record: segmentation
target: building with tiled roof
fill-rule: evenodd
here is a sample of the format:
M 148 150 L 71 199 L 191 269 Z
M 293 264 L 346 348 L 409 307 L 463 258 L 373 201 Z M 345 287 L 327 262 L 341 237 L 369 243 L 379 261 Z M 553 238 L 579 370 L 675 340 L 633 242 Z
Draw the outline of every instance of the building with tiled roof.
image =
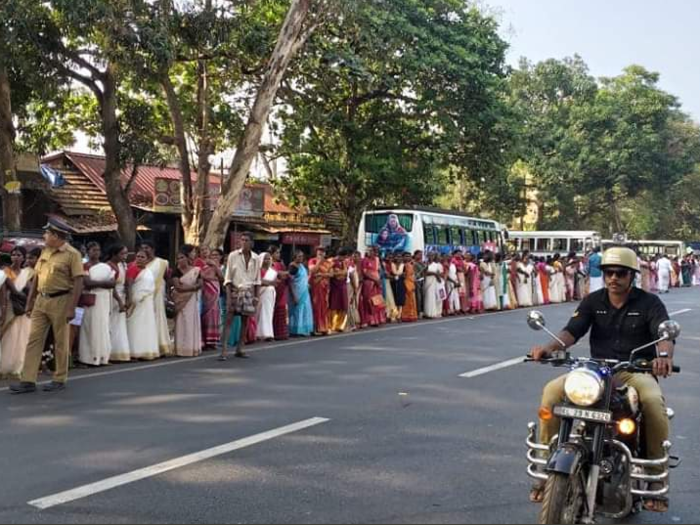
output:
M 116 234 L 117 223 L 106 196 L 104 181 L 102 176 L 105 166 L 104 156 L 72 152 L 62 152 L 44 158 L 35 182 L 41 189 L 43 202 L 35 205 L 44 222 L 47 216 L 80 238 L 106 238 Z M 326 228 L 325 219 L 302 209 L 295 209 L 277 195 L 270 184 L 251 183 L 246 185 L 232 213 L 226 249 L 237 245 L 237 235 L 244 231 L 253 231 L 260 250 L 268 243 L 281 244 L 286 255 L 299 246 L 309 252 L 314 246 L 330 243 L 330 231 Z M 129 185 L 129 197 L 137 219 L 139 237 L 155 240 L 161 254 L 172 256 L 182 242 L 179 199 L 181 174 L 176 167 L 140 165 L 134 177 L 131 166 L 126 165 L 121 174 L 122 185 Z M 212 208 L 217 200 L 222 176 L 219 172 L 210 175 L 210 204 Z M 192 173 L 194 183 L 198 174 Z M 35 201 L 39 198 L 35 194 L 31 199 Z

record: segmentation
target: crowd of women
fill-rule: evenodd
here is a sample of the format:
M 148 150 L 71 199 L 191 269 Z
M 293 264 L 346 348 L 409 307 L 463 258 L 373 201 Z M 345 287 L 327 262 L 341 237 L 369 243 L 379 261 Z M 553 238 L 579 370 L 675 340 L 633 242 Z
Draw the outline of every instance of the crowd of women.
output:
M 591 290 L 589 257 L 577 257 L 575 253 L 547 258 L 534 257 L 527 253 L 497 254 L 486 252 L 477 256 L 457 250 L 449 254 L 415 252 L 381 253 L 376 246 L 364 254 L 348 249 L 318 248 L 313 259 L 298 251 L 288 266 L 282 260 L 279 248 L 271 245 L 266 252 L 251 255 L 259 276 L 254 309 L 245 318 L 234 316 L 227 343 L 230 347 L 239 344 L 344 332 L 394 323 L 503 310 L 579 300 Z M 87 244 L 83 297 L 70 335 L 76 361 L 91 367 L 134 360 L 149 360 L 172 355 L 187 357 L 199 356 L 203 350 L 220 348 L 226 314 L 225 263 L 223 250 L 183 246 L 172 269 L 168 262 L 155 256 L 152 243 L 143 243 L 127 266 L 128 249 L 118 243 L 104 250 L 95 242 Z M 21 370 L 31 322 L 24 313 L 29 285 L 40 250 L 13 249 L 10 264 L 0 272 L 0 375 L 16 377 Z M 700 259 L 691 255 L 669 262 L 669 286 L 700 285 Z M 640 258 L 639 287 L 656 292 L 666 263 L 658 258 Z

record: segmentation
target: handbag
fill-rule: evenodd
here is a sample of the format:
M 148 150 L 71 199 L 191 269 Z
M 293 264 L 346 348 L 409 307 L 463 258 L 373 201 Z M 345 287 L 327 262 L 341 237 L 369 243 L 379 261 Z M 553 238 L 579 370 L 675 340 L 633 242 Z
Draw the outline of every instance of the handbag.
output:
M 380 294 L 374 294 L 370 299 L 371 302 L 373 306 L 378 307 L 385 307 L 384 297 Z
M 234 297 L 234 312 L 240 315 L 249 316 L 256 315 L 257 309 L 254 299 L 253 293 L 249 290 L 239 290 Z
M 87 292 L 83 292 L 79 298 L 78 307 L 84 308 L 93 307 L 95 304 L 96 298 L 96 294 Z
M 26 310 L 27 301 L 27 297 L 25 294 L 21 294 L 10 292 L 10 299 L 13 312 L 15 316 L 20 316 L 25 314 Z
M 174 319 L 175 318 L 177 313 L 176 309 L 175 304 L 174 302 L 170 300 L 166 300 L 165 303 L 165 308 L 166 318 L 170 319 Z

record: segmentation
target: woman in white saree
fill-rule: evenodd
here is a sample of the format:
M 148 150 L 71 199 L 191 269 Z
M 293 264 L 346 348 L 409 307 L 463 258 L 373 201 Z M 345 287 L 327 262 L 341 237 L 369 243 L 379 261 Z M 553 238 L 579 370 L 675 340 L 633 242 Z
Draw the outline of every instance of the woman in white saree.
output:
M 443 276 L 443 266 L 438 260 L 438 254 L 432 251 L 428 257 L 429 264 L 424 274 L 425 278 L 424 287 L 424 313 L 426 318 L 438 318 L 442 316 L 443 302 L 446 295 L 444 287 Z
M 89 260 L 85 265 L 86 273 L 84 294 L 90 294 L 94 296 L 94 304 L 85 307 L 79 337 L 79 361 L 84 364 L 96 366 L 108 364 L 111 350 L 110 325 L 110 317 L 112 293 L 115 283 L 115 273 L 111 266 L 100 262 L 101 249 L 99 244 L 91 241 L 87 246 Z
M 487 252 L 483 260 L 480 264 L 480 271 L 482 278 L 480 284 L 483 300 L 485 310 L 498 310 L 498 301 L 496 284 L 495 280 L 497 268 L 493 260 L 493 255 L 491 252 Z
M 528 262 L 527 257 L 521 260 L 517 257 L 517 287 L 516 291 L 519 307 L 528 307 L 533 305 L 532 290 L 532 285 L 530 281 L 532 277 L 529 265 L 526 263 Z
M 0 360 L 0 376 L 18 377 L 23 369 L 24 357 L 31 327 L 31 319 L 24 313 L 29 287 L 34 276 L 33 264 L 23 267 L 27 258 L 25 247 L 15 247 L 11 253 L 11 265 L 5 268 L 4 272 L 0 272 L 0 291 L 2 287 L 2 282 L 6 277 L 5 286 L 8 297 L 5 312 L 4 321 L 1 326 L 2 336 L 1 344 L 3 351 Z
M 158 336 L 154 304 L 155 283 L 152 272 L 146 268 L 147 260 L 146 253 L 142 250 L 138 250 L 135 261 L 129 265 L 127 272 L 127 288 L 129 292 L 129 305 L 127 313 L 127 328 L 132 359 L 152 360 L 159 357 Z
M 276 297 L 277 272 L 271 267 L 271 255 L 266 252 L 261 255 L 261 284 L 259 294 L 259 301 L 257 315 L 257 323 L 256 338 L 270 341 L 274 339 L 273 323 L 274 309 Z
M 130 362 L 131 356 L 127 326 L 127 321 L 126 266 L 125 262 L 128 254 L 128 250 L 124 245 L 116 244 L 111 247 L 108 253 L 109 262 L 108 263 L 115 273 L 115 287 L 113 291 L 110 316 L 110 336 L 111 344 L 110 361 L 119 362 Z

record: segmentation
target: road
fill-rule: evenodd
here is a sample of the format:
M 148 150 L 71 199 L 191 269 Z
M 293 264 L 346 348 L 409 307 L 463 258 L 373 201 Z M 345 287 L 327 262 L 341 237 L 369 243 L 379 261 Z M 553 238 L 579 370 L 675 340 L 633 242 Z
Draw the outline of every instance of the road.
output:
M 544 334 L 527 329 L 524 310 L 387 327 L 330 337 L 257 346 L 250 359 L 219 362 L 212 356 L 74 372 L 65 392 L 12 396 L 0 390 L 0 523 L 529 523 L 536 519 L 538 506 L 528 502 L 524 443 L 527 422 L 535 417 L 542 385 L 558 371 L 535 363 L 490 367 L 523 355 L 531 345 L 544 341 Z M 684 371 L 663 383 L 669 405 L 676 410 L 671 439 L 684 464 L 672 473 L 671 511 L 667 514 L 643 513 L 633 518 L 634 523 L 694 523 L 700 509 L 700 380 L 700 289 L 683 289 L 662 297 L 683 327 L 675 361 Z M 542 307 L 551 328 L 562 327 L 576 306 L 571 304 Z M 461 375 L 484 368 L 488 370 L 468 378 Z

